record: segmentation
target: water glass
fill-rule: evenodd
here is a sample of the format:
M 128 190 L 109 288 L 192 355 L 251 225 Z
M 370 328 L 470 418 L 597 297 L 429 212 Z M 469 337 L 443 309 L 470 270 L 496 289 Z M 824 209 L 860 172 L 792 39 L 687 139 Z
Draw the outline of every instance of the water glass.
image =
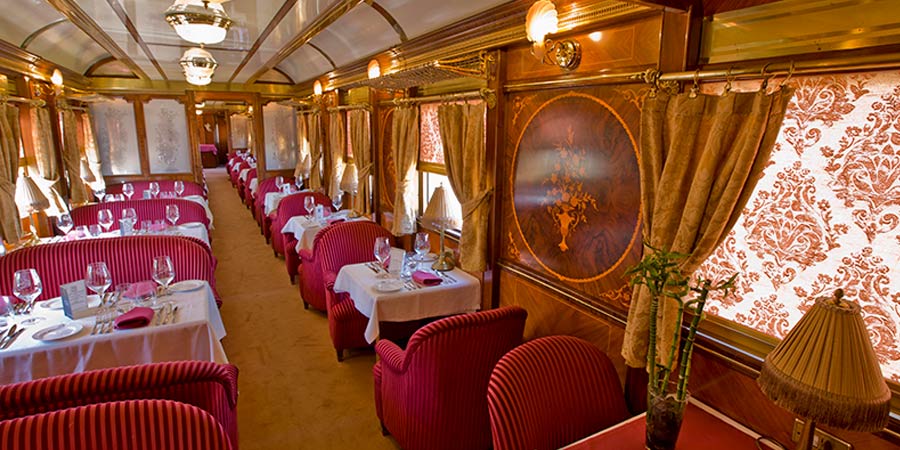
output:
M 152 279 L 158 284 L 163 287 L 164 290 L 167 290 L 168 286 L 175 278 L 175 272 L 173 262 L 169 256 L 158 256 L 153 258 L 152 265 Z
M 388 237 L 381 236 L 376 238 L 374 244 L 374 255 L 376 259 L 380 264 L 384 270 L 384 273 L 378 275 L 379 279 L 385 277 L 390 265 L 391 249 L 390 241 Z
M 333 195 L 332 200 L 332 204 L 335 212 L 339 211 L 341 209 L 343 198 L 343 191 L 338 191 Z
M 149 185 L 149 190 L 153 198 L 157 198 L 159 194 L 160 190 L 160 187 L 158 182 L 150 182 Z
M 7 319 L 11 317 L 14 307 L 14 300 L 12 297 L 4 296 L 0 296 L 0 327 L 6 327 L 8 323 Z
M 418 264 L 415 252 L 404 252 L 403 259 L 400 274 L 400 278 L 406 281 L 411 280 L 412 274 L 416 271 Z
M 122 187 L 122 193 L 130 200 L 132 197 L 134 193 L 134 188 L 132 184 L 130 183 L 124 183 Z
M 82 225 L 80 225 L 76 227 L 75 228 L 76 239 L 81 239 L 85 238 L 90 237 L 90 231 L 88 226 Z
M 177 196 L 177 197 L 181 197 L 185 189 L 184 182 L 180 180 L 176 180 L 174 183 L 174 190 Z
M 108 268 L 105 262 L 93 262 L 88 264 L 86 271 L 85 281 L 86 287 L 102 298 L 106 291 L 112 284 L 112 279 Z
M 42 281 L 34 268 L 17 270 L 14 274 L 13 294 L 27 304 L 27 314 L 30 314 L 33 309 L 35 300 L 39 297 L 42 292 Z M 32 316 L 20 323 L 23 325 L 30 325 L 43 320 L 43 317 L 37 316 Z
M 140 230 L 145 234 L 150 234 L 153 222 L 154 221 L 148 220 L 143 220 L 145 221 L 141 221 L 141 223 Z
M 174 204 L 167 204 L 166 207 L 166 219 L 171 223 L 174 228 L 180 216 L 178 206 Z
M 103 227 L 104 231 L 108 232 L 114 222 L 114 217 L 110 209 L 102 209 L 98 211 L 98 224 Z
M 310 195 L 309 195 L 304 198 L 304 207 L 307 212 L 307 216 L 312 215 L 313 211 L 315 207 L 315 199 Z
M 100 225 L 94 224 L 89 226 L 88 227 L 88 233 L 91 237 L 95 238 L 100 237 L 100 236 L 102 232 Z
M 129 220 L 132 224 L 132 228 L 138 221 L 138 217 L 134 208 L 124 208 L 122 211 L 122 219 Z
M 129 297 L 129 291 L 131 288 L 131 283 L 121 283 L 116 285 L 115 290 L 116 293 L 115 298 L 116 299 L 115 303 L 117 310 L 120 314 L 124 314 L 134 308 L 135 304 L 133 299 Z
M 430 249 L 429 236 L 427 232 L 418 232 L 415 236 L 415 242 L 414 247 L 417 257 L 419 261 L 423 261 Z
M 64 235 L 68 234 L 70 230 L 74 227 L 74 224 L 71 217 L 69 213 L 63 213 L 58 217 L 57 222 L 57 227 L 62 231 Z

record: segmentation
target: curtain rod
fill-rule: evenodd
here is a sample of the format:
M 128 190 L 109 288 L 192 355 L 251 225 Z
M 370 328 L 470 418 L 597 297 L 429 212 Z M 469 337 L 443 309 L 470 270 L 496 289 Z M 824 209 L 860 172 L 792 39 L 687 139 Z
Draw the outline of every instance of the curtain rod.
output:
M 364 102 L 359 104 L 342 105 L 335 107 L 328 107 L 326 111 L 333 112 L 351 110 L 358 110 L 360 109 L 370 111 L 372 106 Z
M 567 86 L 579 84 L 618 84 L 631 81 L 638 81 L 652 83 L 700 80 L 719 80 L 756 79 L 777 76 L 785 76 L 832 73 L 854 71 L 867 71 L 900 68 L 900 53 L 886 54 L 836 58 L 808 61 L 768 63 L 739 67 L 721 68 L 678 72 L 662 73 L 655 69 L 649 69 L 638 72 L 622 72 L 604 73 L 564 79 L 516 83 L 507 84 L 503 88 L 508 92 L 526 91 L 541 88 Z
M 40 99 L 30 99 L 21 97 L 2 95 L 0 98 L 0 103 L 5 102 L 24 103 L 29 104 L 32 106 L 41 107 L 45 106 L 46 102 Z
M 402 98 L 397 98 L 390 100 L 385 100 L 378 103 L 381 105 L 391 105 L 398 106 L 400 105 L 415 104 L 438 101 L 444 101 L 461 100 L 479 98 L 485 101 L 489 108 L 493 108 L 496 104 L 496 96 L 494 90 L 482 88 L 476 91 L 470 91 L 439 95 L 433 95 L 420 97 Z

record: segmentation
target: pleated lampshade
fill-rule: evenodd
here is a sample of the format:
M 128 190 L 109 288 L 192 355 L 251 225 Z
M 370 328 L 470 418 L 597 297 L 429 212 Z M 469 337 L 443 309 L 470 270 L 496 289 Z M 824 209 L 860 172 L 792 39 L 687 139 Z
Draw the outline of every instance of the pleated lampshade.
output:
M 89 163 L 85 159 L 81 159 L 80 168 L 81 176 L 82 180 L 88 183 L 92 183 L 96 181 L 96 179 L 90 167 Z
M 434 191 L 429 201 L 422 219 L 426 223 L 432 224 L 436 226 L 447 228 L 455 228 L 459 226 L 456 220 L 444 189 L 443 185 L 439 185 Z
M 833 297 L 820 298 L 765 360 L 758 382 L 763 392 L 777 404 L 794 413 L 814 421 L 841 428 L 860 431 L 875 431 L 887 426 L 891 394 L 884 379 L 857 303 L 843 300 L 843 292 L 838 289 Z
M 345 192 L 356 193 L 358 189 L 358 171 L 354 162 L 350 162 L 345 165 L 340 184 L 340 189 Z
M 15 195 L 17 203 L 25 206 L 29 209 L 29 213 L 37 211 L 41 211 L 49 208 L 50 204 L 49 199 L 43 194 L 30 176 L 26 174 L 22 174 L 17 178 L 16 185 L 16 191 Z

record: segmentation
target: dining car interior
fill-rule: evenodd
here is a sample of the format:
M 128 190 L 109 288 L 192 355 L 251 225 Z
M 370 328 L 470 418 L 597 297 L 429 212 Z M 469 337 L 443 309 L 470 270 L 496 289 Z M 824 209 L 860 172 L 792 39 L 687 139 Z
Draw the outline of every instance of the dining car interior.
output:
M 0 34 L 0 450 L 554 450 L 900 450 L 900 1 L 881 0 L 2 0 Z

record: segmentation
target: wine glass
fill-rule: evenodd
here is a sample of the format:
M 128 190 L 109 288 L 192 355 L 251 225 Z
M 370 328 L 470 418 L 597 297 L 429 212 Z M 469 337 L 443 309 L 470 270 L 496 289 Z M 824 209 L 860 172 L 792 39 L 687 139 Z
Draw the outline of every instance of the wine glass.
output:
M 420 261 L 424 261 L 425 258 L 430 249 L 429 236 L 427 232 L 418 232 L 415 237 L 415 241 L 414 248 L 417 256 L 415 257 Z
M 184 183 L 180 180 L 176 180 L 174 183 L 174 190 L 177 196 L 177 197 L 181 197 L 185 189 Z
M 158 182 L 150 182 L 149 185 L 149 190 L 153 198 L 157 198 L 159 194 L 160 190 L 160 187 Z
M 132 197 L 134 193 L 134 188 L 132 184 L 130 183 L 124 183 L 122 187 L 122 193 L 130 200 Z
M 112 279 L 108 268 L 105 262 L 93 262 L 88 264 L 86 271 L 85 281 L 86 287 L 99 296 L 102 301 L 106 291 L 112 284 Z
M 98 203 L 102 203 L 104 201 L 105 193 L 105 189 L 99 189 L 95 191 L 94 192 L 94 193 L 98 201 Z
M 315 207 L 315 200 L 311 195 L 304 197 L 304 207 L 307 212 L 307 216 L 311 216 Z
M 67 213 L 63 213 L 58 217 L 57 222 L 57 227 L 62 231 L 64 235 L 68 234 L 74 226 L 71 216 Z
M 384 269 L 384 273 L 379 273 L 378 278 L 382 278 L 386 277 L 390 265 L 391 247 L 389 239 L 386 237 L 382 236 L 380 237 L 376 237 L 374 244 L 374 255 Z
M 138 223 L 138 217 L 134 208 L 124 208 L 122 211 L 122 219 L 125 219 L 129 221 L 133 227 Z
M 278 191 L 282 191 L 283 189 L 284 183 L 285 185 L 283 176 L 276 176 L 275 179 L 275 185 Z
M 166 218 L 172 225 L 174 227 L 180 216 L 178 206 L 174 204 L 167 204 L 166 207 Z
M 104 231 L 108 232 L 114 222 L 114 217 L 110 209 L 103 209 L 98 211 L 98 224 L 103 227 Z
M 175 279 L 175 272 L 173 262 L 169 256 L 158 256 L 153 258 L 152 271 L 152 279 L 158 284 L 163 287 L 163 291 L 167 291 L 169 284 Z
M 343 191 L 338 191 L 333 195 L 332 200 L 332 204 L 335 212 L 339 211 L 341 209 L 343 198 Z
M 42 283 L 35 269 L 31 268 L 19 270 L 14 273 L 14 284 L 13 291 L 14 295 L 26 303 L 27 305 L 26 313 L 30 315 L 33 309 L 36 298 L 42 294 Z M 38 316 L 32 316 L 21 322 L 21 325 L 30 325 L 39 322 L 45 318 Z
M 297 177 L 296 179 L 295 177 L 294 183 L 298 191 L 301 190 L 302 190 L 303 184 L 303 178 L 301 177 Z

